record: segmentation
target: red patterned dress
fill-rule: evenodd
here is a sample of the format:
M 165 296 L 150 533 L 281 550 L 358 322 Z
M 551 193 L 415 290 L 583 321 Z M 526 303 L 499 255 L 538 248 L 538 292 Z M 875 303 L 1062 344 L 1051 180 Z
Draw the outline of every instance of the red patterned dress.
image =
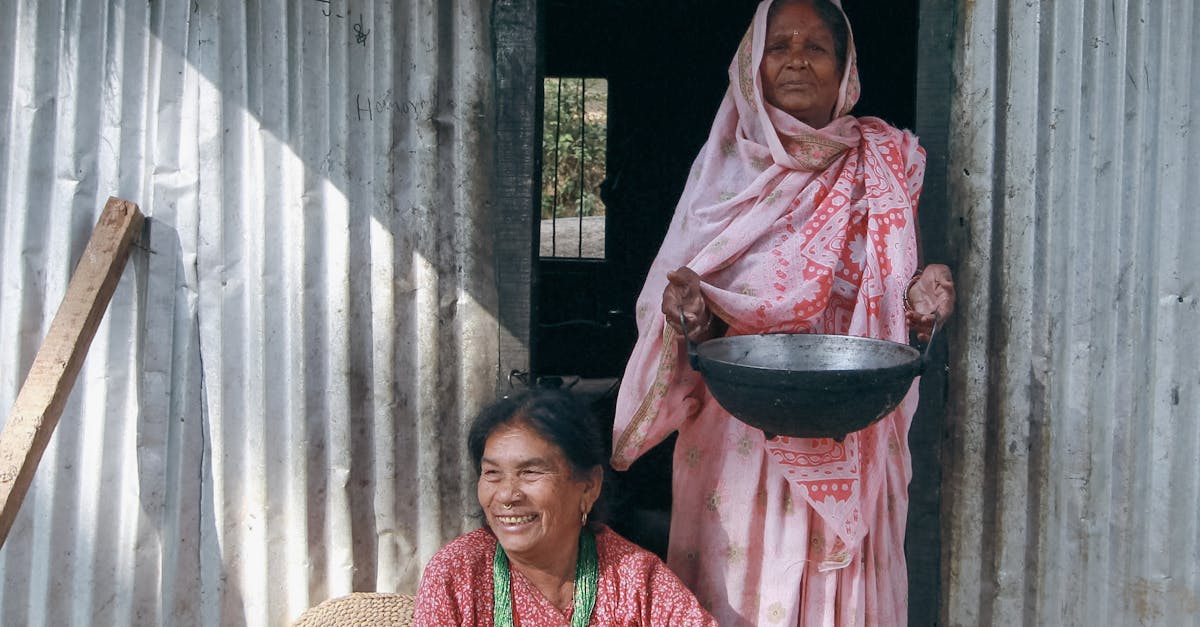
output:
M 601 526 L 596 535 L 599 570 L 597 597 L 590 626 L 716 626 L 716 622 L 699 604 L 694 596 L 658 557 L 633 544 L 608 528 Z M 438 551 L 425 569 L 417 596 L 414 620 L 416 625 L 433 627 L 464 626 L 491 626 L 493 622 L 493 562 L 497 539 L 488 528 L 482 528 L 459 537 Z M 515 568 L 512 572 L 511 589 L 515 625 L 557 627 L 570 625 L 571 615 L 557 609 Z

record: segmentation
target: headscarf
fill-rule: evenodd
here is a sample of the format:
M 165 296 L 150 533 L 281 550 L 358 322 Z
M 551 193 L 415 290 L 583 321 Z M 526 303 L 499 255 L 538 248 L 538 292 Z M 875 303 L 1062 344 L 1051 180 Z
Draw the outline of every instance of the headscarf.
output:
M 613 467 L 621 469 L 700 412 L 720 410 L 697 374 L 689 369 L 681 342 L 660 311 L 667 272 L 686 265 L 699 274 L 709 307 L 728 324 L 730 335 L 771 332 L 808 332 L 864 336 L 908 342 L 902 304 L 904 290 L 916 267 L 915 209 L 924 170 L 924 156 L 913 136 L 876 119 L 848 116 L 860 93 L 853 36 L 849 36 L 834 120 L 817 130 L 764 101 L 760 75 L 770 0 L 763 0 L 729 67 L 730 84 L 705 144 L 694 163 L 659 254 L 652 265 L 635 311 L 640 334 L 620 387 L 614 431 Z M 774 467 L 838 535 L 823 568 L 845 566 L 867 532 L 862 508 L 877 495 L 884 478 L 882 455 L 899 449 L 908 475 L 907 432 L 916 400 L 912 392 L 899 408 L 881 421 L 838 442 L 831 439 L 776 438 L 764 444 Z

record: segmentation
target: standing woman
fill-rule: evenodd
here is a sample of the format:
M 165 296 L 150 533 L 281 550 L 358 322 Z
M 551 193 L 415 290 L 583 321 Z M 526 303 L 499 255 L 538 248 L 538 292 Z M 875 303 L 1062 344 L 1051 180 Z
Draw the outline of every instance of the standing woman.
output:
M 764 0 L 730 65 L 730 84 L 707 141 L 695 162 L 664 241 L 636 306 L 639 337 L 622 382 L 614 431 L 613 466 L 620 470 L 676 430 L 669 564 L 722 625 L 903 625 L 907 616 L 907 577 L 903 546 L 911 468 L 907 436 L 917 399 L 916 384 L 898 408 L 877 423 L 844 439 L 765 438 L 763 433 L 731 417 L 713 399 L 699 375 L 688 367 L 679 316 L 682 310 L 693 342 L 723 335 L 787 332 L 857 335 L 908 343 L 910 330 L 928 340 L 935 319 L 951 315 L 955 296 L 949 269 L 941 264 L 919 269 L 916 208 L 924 173 L 924 154 L 914 136 L 877 119 L 848 116 L 859 94 L 853 41 L 842 9 L 826 0 Z

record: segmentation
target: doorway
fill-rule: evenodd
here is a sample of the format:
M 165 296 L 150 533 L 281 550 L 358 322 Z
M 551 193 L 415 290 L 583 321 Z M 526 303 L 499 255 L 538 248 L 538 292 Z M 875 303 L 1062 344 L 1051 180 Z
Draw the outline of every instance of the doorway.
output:
M 616 385 L 637 335 L 632 313 L 647 271 L 661 243 L 693 159 L 704 142 L 728 84 L 728 66 L 757 6 L 757 0 L 532 0 L 541 19 L 537 44 L 541 70 L 538 81 L 548 77 L 603 78 L 606 91 L 606 150 L 604 183 L 598 191 L 604 206 L 604 253 L 583 258 L 534 258 L 529 362 L 532 375 L 559 380 L 589 395 L 603 427 L 610 434 Z M 919 0 L 888 2 L 842 1 L 853 28 L 863 92 L 853 114 L 878 116 L 899 127 L 914 129 L 919 122 L 916 108 Z M 665 557 L 669 524 L 672 440 L 668 440 L 615 478 L 612 526 L 624 536 Z M 939 594 L 937 560 L 922 562 L 920 572 L 913 572 L 914 560 L 910 558 L 910 608 L 917 608 L 913 624 L 933 624 Z M 910 515 L 937 526 L 937 495 L 913 499 Z M 940 404 L 929 412 L 940 418 Z
M 653 0 L 597 2 L 590 0 L 543 0 L 544 77 L 586 77 L 607 82 L 607 150 L 605 180 L 599 192 L 604 204 L 604 254 L 587 258 L 539 257 L 535 264 L 538 277 L 531 357 L 532 371 L 539 376 L 562 377 L 569 386 L 582 379 L 590 384 L 603 428 L 611 427 L 615 387 L 637 336 L 632 313 L 645 276 L 663 238 L 693 159 L 705 140 L 728 83 L 728 66 L 758 3 L 744 0 Z M 854 112 L 858 115 L 876 115 L 900 127 L 913 128 L 918 1 L 870 3 L 847 1 L 844 5 L 855 33 L 863 95 Z M 672 441 L 667 441 L 616 480 L 621 489 L 614 509 L 628 524 L 615 526 L 648 548 L 665 556 L 670 497 L 670 465 Z M 545 124 L 551 125 L 552 109 L 547 109 Z
M 692 161 L 703 143 L 728 83 L 727 67 L 758 3 L 746 0 L 542 0 L 544 77 L 588 77 L 607 81 L 607 160 L 604 184 L 596 191 L 604 199 L 604 256 L 587 258 L 539 257 L 536 262 L 538 279 L 530 366 L 535 373 L 619 378 L 636 335 L 632 313 L 642 282 L 662 240 Z M 863 94 L 854 111 L 855 115 L 876 115 L 901 128 L 913 128 L 918 0 L 881 3 L 846 0 L 845 7 L 855 32 Z

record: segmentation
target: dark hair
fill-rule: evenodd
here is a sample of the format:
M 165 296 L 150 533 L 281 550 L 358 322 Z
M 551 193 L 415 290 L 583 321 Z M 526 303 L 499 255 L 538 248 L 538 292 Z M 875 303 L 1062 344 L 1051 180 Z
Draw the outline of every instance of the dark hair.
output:
M 835 56 L 837 60 L 839 73 L 843 73 L 845 69 L 849 36 L 849 26 L 842 11 L 829 0 L 775 0 L 768 11 L 768 21 L 775 16 L 779 7 L 788 4 L 806 3 L 811 4 L 833 36 Z
M 488 437 L 500 427 L 510 425 L 526 425 L 562 451 L 576 478 L 582 478 L 599 466 L 606 470 L 602 436 L 591 412 L 579 399 L 565 391 L 545 388 L 533 388 L 506 396 L 482 410 L 474 420 L 468 434 L 468 449 L 477 474 L 481 472 L 482 457 Z M 589 520 L 598 521 L 603 519 L 603 487 L 602 493 L 589 516 Z

